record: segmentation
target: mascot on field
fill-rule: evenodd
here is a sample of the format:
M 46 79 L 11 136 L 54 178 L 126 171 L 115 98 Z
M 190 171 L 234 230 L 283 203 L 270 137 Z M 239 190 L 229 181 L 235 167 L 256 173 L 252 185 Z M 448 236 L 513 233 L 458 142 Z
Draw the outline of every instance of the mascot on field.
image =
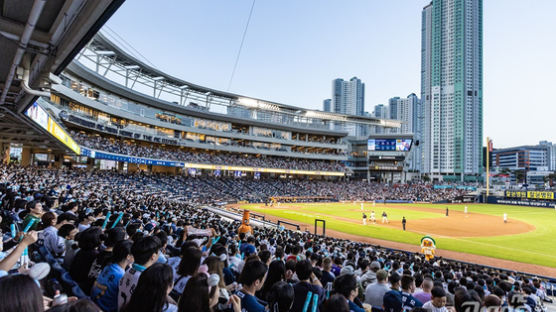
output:
M 248 210 L 244 210 L 243 215 L 242 223 L 238 229 L 238 233 L 246 233 L 244 234 L 252 233 L 252 228 L 249 223 L 250 217 L 250 211 Z
M 425 259 L 428 261 L 432 260 L 434 258 L 436 246 L 435 241 L 432 237 L 428 236 L 424 236 L 421 240 L 421 253 L 425 255 Z

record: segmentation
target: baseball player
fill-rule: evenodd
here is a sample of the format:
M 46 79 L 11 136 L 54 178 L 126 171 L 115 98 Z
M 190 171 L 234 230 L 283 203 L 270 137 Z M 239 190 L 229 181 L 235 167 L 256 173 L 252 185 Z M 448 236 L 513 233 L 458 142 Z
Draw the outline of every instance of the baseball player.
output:
M 370 217 L 370 221 L 372 221 L 375 225 L 376 223 L 376 219 L 374 210 L 372 211 L 371 212 Z
M 387 217 L 387 213 L 384 211 L 383 210 L 382 217 L 382 223 L 389 223 Z
M 468 212 L 468 208 L 466 205 L 464 208 L 464 213 L 467 214 Z
M 364 212 L 362 215 L 362 221 L 363 225 L 366 225 L 367 223 L 367 216 Z
M 507 223 L 507 213 L 504 213 L 503 216 L 504 223 Z
M 364 205 L 362 202 L 360 205 L 361 211 L 365 210 L 364 209 Z

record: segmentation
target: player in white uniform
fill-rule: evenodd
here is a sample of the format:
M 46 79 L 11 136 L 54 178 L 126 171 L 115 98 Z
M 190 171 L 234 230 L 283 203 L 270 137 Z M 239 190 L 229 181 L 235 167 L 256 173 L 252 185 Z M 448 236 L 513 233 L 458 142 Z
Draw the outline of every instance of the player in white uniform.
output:
M 366 225 L 367 223 L 367 216 L 364 212 L 362 216 L 362 221 L 363 225 Z
M 507 223 L 507 213 L 504 213 L 503 216 L 504 223 Z
M 364 209 L 364 205 L 362 202 L 360 205 L 361 211 L 365 210 Z
M 468 208 L 466 205 L 464 208 L 464 213 L 467 214 L 468 212 Z
M 374 210 L 372 211 L 371 212 L 370 217 L 370 221 L 376 224 L 376 219 Z

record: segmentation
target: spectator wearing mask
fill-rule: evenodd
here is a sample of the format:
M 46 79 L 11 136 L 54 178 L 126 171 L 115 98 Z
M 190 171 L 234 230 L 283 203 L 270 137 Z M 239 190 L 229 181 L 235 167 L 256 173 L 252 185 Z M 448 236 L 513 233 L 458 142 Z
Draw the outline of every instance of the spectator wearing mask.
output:
M 143 272 L 157 261 L 159 252 L 160 242 L 157 237 L 147 236 L 148 237 L 143 237 L 134 242 L 131 248 L 131 252 L 134 258 L 134 262 L 131 267 L 126 271 L 124 275 L 120 280 L 118 294 L 118 307 L 121 308 L 129 301 L 135 289 L 142 272 Z

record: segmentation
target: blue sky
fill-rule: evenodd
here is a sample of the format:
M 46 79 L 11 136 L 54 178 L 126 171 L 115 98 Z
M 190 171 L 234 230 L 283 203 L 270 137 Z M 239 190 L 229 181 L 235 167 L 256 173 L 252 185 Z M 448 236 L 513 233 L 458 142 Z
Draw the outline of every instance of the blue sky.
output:
M 307 108 L 322 109 L 322 100 L 330 97 L 332 79 L 339 77 L 348 79 L 356 75 L 366 83 L 365 111 L 372 112 L 374 105 L 387 103 L 389 97 L 420 93 L 420 49 L 421 9 L 430 1 L 414 0 L 347 0 L 343 1 L 291 0 L 257 0 L 235 76 L 229 91 L 240 94 Z M 556 141 L 556 100 L 551 91 L 556 89 L 556 20 L 553 15 L 556 10 L 556 0 L 484 0 L 484 103 L 484 135 L 493 138 L 495 147 L 502 147 L 525 144 L 536 144 L 540 140 Z M 128 0 L 107 23 L 109 30 L 113 30 L 157 67 L 166 72 L 188 81 L 226 91 L 252 0 L 166 0 L 162 1 Z

